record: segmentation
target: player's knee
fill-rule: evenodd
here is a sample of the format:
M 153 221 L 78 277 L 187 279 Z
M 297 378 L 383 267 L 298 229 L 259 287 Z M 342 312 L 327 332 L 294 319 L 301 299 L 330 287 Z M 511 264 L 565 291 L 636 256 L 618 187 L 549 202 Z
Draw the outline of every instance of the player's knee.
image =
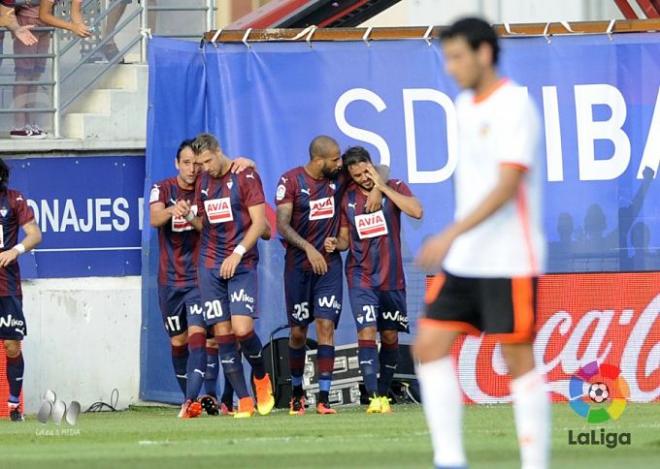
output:
M 224 321 L 219 323 L 214 324 L 213 329 L 214 336 L 220 336 L 229 335 L 233 333 L 231 321 Z
M 323 320 L 319 319 L 317 322 L 317 334 L 318 340 L 320 344 L 331 345 L 334 341 L 334 332 L 335 328 L 334 326 L 334 322 L 329 320 Z
M 300 348 L 304 346 L 306 342 L 307 330 L 306 328 L 297 327 L 293 326 L 290 331 L 290 345 L 294 348 Z
M 21 350 L 20 343 L 19 341 L 9 340 L 5 340 L 4 342 L 5 352 L 7 356 L 7 357 L 12 358 L 16 357 L 20 354 Z
M 214 339 L 207 339 L 206 342 L 206 348 L 212 348 L 217 350 L 218 346 Z
M 412 347 L 412 351 L 413 355 L 418 362 L 425 363 L 439 359 L 445 356 L 437 343 L 432 340 L 430 336 L 418 335 Z
M 184 333 L 179 335 L 171 337 L 170 340 L 172 346 L 177 346 L 175 347 L 187 345 L 187 333 Z
M 377 332 L 375 327 L 365 327 L 358 332 L 358 339 L 361 340 L 374 340 L 375 342 L 376 338 Z
M 380 332 L 381 340 L 381 342 L 388 345 L 395 344 L 398 342 L 398 331 L 394 330 L 384 330 Z
M 533 348 L 532 344 L 502 344 L 502 354 L 510 374 L 514 379 L 524 375 L 533 369 L 534 369 L 534 363 Z

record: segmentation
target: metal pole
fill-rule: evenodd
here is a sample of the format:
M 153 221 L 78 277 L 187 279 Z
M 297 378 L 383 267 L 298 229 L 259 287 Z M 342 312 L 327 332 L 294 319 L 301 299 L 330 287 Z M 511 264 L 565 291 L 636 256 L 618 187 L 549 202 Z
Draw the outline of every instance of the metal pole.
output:
M 210 31 L 214 29 L 215 7 L 214 9 L 215 4 L 215 0 L 206 0 L 207 5 L 206 26 L 206 31 Z
M 60 111 L 60 102 L 61 98 L 60 87 L 60 72 L 59 35 L 56 30 L 52 30 L 53 38 L 53 57 L 51 66 L 52 68 L 52 74 L 54 83 L 52 96 L 54 112 L 53 117 L 53 131 L 55 138 L 60 138 L 60 122 L 61 118 Z
M 147 46 L 148 36 L 145 32 L 149 26 L 148 23 L 148 18 L 149 0 L 141 0 L 141 7 L 142 9 L 140 19 L 140 27 L 141 29 L 140 34 L 142 35 L 140 52 L 141 58 L 140 63 L 146 63 L 147 59 Z

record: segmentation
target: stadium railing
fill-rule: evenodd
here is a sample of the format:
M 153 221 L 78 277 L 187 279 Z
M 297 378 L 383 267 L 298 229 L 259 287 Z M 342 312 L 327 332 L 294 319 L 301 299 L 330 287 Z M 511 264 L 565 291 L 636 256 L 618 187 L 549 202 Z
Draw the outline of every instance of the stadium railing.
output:
M 60 126 L 63 116 L 79 98 L 94 87 L 98 81 L 109 73 L 129 54 L 137 49 L 140 55 L 134 63 L 147 63 L 147 44 L 152 32 L 148 26 L 148 12 L 162 16 L 185 13 L 202 16 L 202 31 L 183 31 L 179 25 L 172 31 L 159 32 L 160 36 L 197 40 L 203 30 L 210 30 L 215 23 L 216 0 L 200 0 L 196 2 L 181 2 L 175 6 L 159 4 L 151 4 L 151 0 L 141 0 L 124 13 L 113 31 L 102 37 L 103 26 L 109 14 L 121 5 L 121 1 L 107 0 L 83 0 L 83 13 L 92 32 L 92 39 L 82 39 L 67 31 L 49 27 L 33 28 L 35 32 L 48 32 L 51 36 L 51 50 L 47 53 L 22 55 L 10 53 L 4 54 L 0 41 L 0 64 L 24 58 L 44 58 L 48 60 L 47 72 L 43 79 L 26 82 L 17 82 L 11 72 L 4 73 L 0 79 L 0 117 L 22 113 L 51 115 L 51 133 L 56 138 L 61 137 Z M 33 107 L 17 106 L 13 99 L 12 88 L 18 85 L 35 85 L 40 90 L 35 98 L 39 105 Z M 104 46 L 114 43 L 119 35 L 123 41 L 116 54 L 96 63 L 94 59 L 102 55 Z M 66 16 L 65 7 L 58 6 L 56 14 Z M 8 31 L 4 37 L 12 37 Z

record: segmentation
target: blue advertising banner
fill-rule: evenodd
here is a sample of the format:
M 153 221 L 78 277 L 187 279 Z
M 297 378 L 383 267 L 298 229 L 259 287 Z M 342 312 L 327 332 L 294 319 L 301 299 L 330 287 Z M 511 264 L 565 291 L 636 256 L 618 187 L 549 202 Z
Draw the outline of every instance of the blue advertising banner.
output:
M 22 278 L 64 278 L 71 277 L 139 275 L 143 211 L 142 194 L 144 182 L 144 156 L 134 156 L 64 157 L 6 159 L 11 171 L 9 186 L 24 193 L 43 235 L 42 243 L 32 252 L 19 258 Z
M 408 306 L 412 326 L 422 306 L 423 274 L 415 269 L 411 259 L 425 237 L 442 229 L 453 218 L 452 174 L 457 156 L 453 100 L 458 90 L 443 70 L 443 59 L 438 42 L 412 41 L 385 41 L 341 43 L 266 43 L 208 45 L 201 50 L 196 45 L 158 38 L 151 41 L 149 143 L 147 154 L 147 185 L 156 180 L 153 176 L 171 170 L 171 157 L 180 141 L 204 130 L 216 134 L 228 156 L 245 155 L 256 160 L 271 209 L 279 176 L 290 168 L 305 164 L 310 140 L 319 133 L 333 136 L 343 148 L 358 144 L 367 147 L 375 161 L 390 166 L 392 176 L 405 180 L 426 208 L 423 221 L 403 221 L 403 252 L 408 285 Z M 524 87 L 537 104 L 545 128 L 545 222 L 550 254 L 548 268 L 550 272 L 659 271 L 660 265 L 660 187 L 656 178 L 660 155 L 660 33 L 565 37 L 504 39 L 500 71 Z M 278 242 L 261 243 L 260 279 L 262 312 L 257 329 L 263 339 L 285 320 L 282 280 L 283 250 Z M 337 335 L 339 343 L 356 340 L 347 299 Z M 155 291 L 144 291 L 145 320 L 153 329 L 158 318 Z M 153 285 L 156 269 L 156 255 L 143 261 L 143 277 Z M 162 391 L 164 386 L 154 379 L 143 381 L 142 391 L 145 398 Z M 157 352 L 162 364 L 167 349 L 143 348 L 143 364 Z M 152 232 L 144 232 L 143 245 L 152 251 L 155 246 Z

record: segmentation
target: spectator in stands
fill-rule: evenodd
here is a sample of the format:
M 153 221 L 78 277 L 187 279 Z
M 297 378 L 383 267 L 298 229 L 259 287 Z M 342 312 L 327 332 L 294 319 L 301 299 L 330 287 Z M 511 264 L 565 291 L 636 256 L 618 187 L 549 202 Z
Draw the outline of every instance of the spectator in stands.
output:
M 71 22 L 53 15 L 55 4 L 63 0 L 42 0 L 39 5 L 35 5 L 38 1 L 29 2 L 21 1 L 25 5 L 16 8 L 16 18 L 20 26 L 50 26 L 69 30 L 78 36 L 84 38 L 90 35 L 88 27 L 84 24 L 81 9 L 82 0 L 71 0 Z M 15 65 L 16 81 L 26 83 L 14 86 L 14 108 L 30 108 L 37 107 L 37 96 L 38 86 L 29 83 L 39 81 L 45 70 L 47 58 L 42 57 L 15 59 Z M 31 124 L 30 113 L 24 112 L 17 112 L 15 120 L 15 127 L 10 133 L 11 138 L 44 138 L 48 135 L 33 120 Z M 40 31 L 35 33 L 38 43 L 31 45 L 25 45 L 19 40 L 14 40 L 14 53 L 27 55 L 34 54 L 49 54 L 51 34 L 49 31 Z
M 37 38 L 30 32 L 31 26 L 20 26 L 16 20 L 15 13 L 13 6 L 13 0 L 0 0 L 0 28 L 6 28 L 10 30 L 16 39 L 20 41 L 25 45 L 29 46 L 37 43 Z M 4 32 L 0 30 L 0 54 L 1 52 L 1 47 L 4 37 Z
M 113 35 L 118 24 L 125 12 L 127 5 L 133 3 L 133 0 L 109 0 L 108 7 L 110 11 L 107 16 L 106 23 L 101 38 L 102 41 Z M 89 60 L 92 62 L 99 62 L 110 61 L 117 57 L 120 52 L 115 41 L 115 37 L 112 37 L 108 42 L 101 47 L 98 54 L 96 54 Z M 152 31 L 154 30 L 156 21 L 156 13 L 148 10 L 147 15 L 148 28 Z M 149 4 L 152 5 L 156 4 L 156 0 L 150 0 Z M 138 4 L 142 2 L 138 0 Z

